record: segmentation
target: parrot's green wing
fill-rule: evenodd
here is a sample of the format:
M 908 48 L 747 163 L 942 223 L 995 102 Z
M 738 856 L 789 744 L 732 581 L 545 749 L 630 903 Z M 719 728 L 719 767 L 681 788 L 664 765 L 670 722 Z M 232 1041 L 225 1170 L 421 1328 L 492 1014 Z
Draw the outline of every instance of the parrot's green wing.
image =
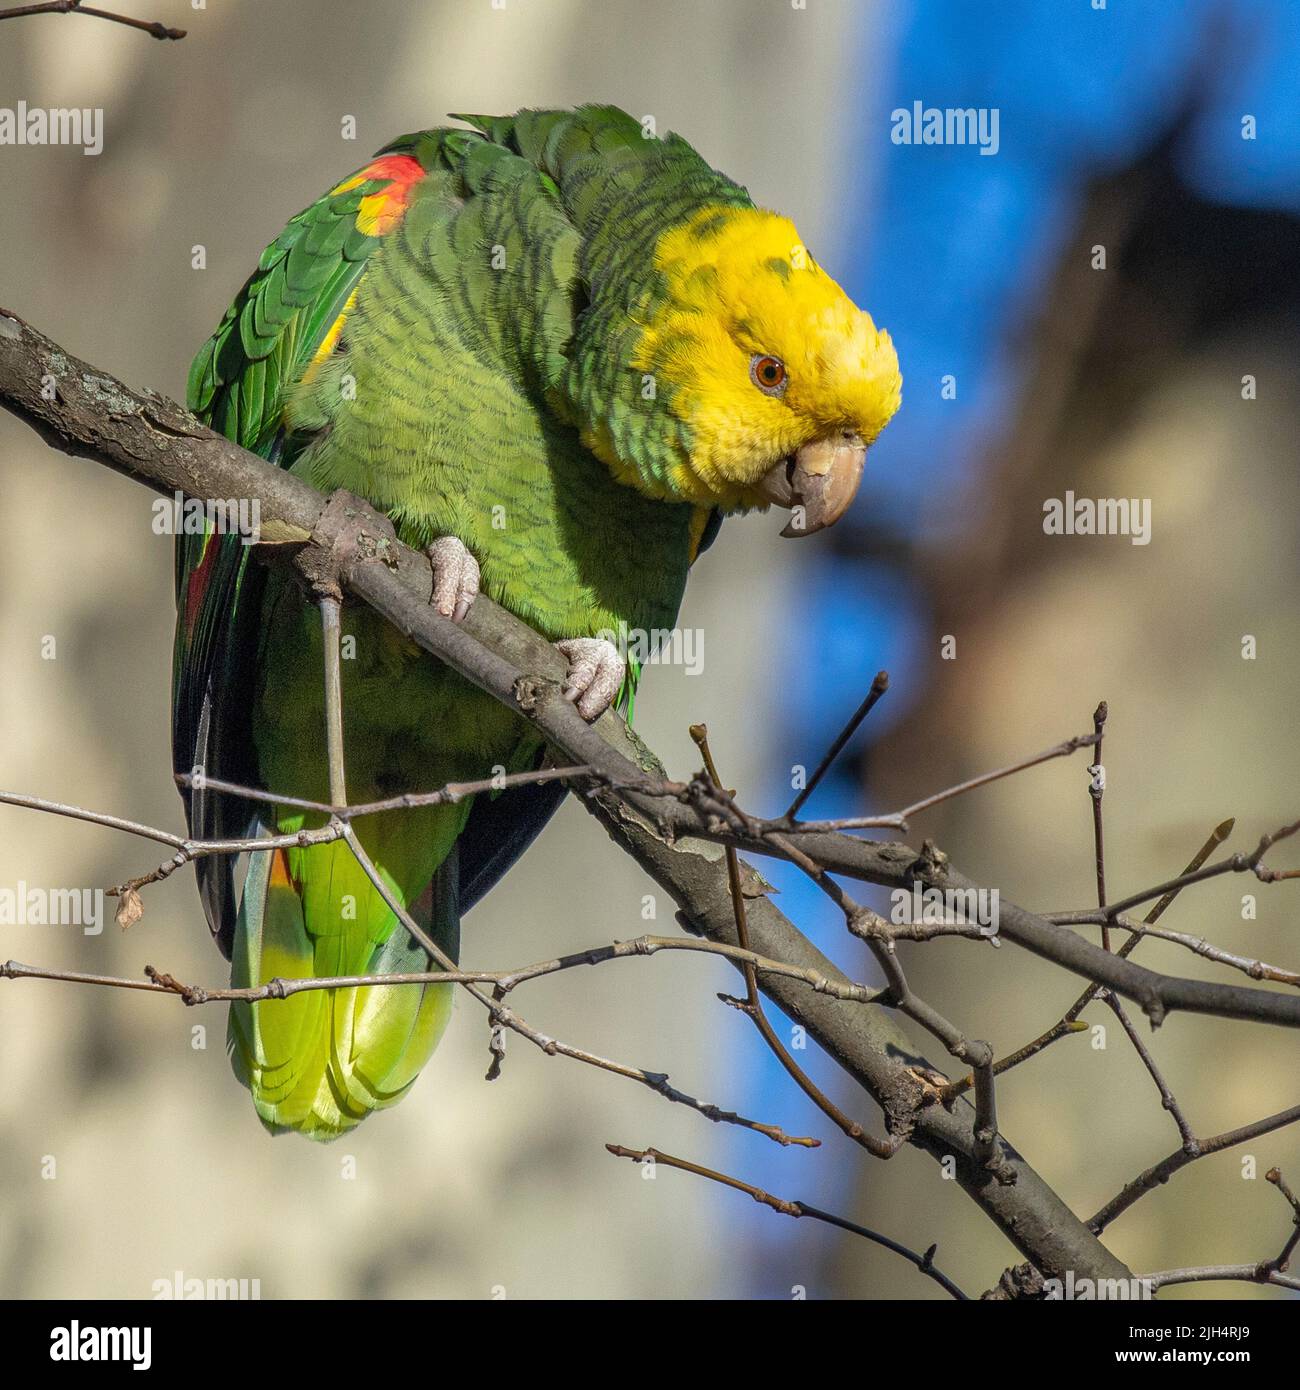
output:
M 294 442 L 283 437 L 282 418 L 287 390 L 338 335 L 344 310 L 380 240 L 399 220 L 412 186 L 427 170 L 410 154 L 379 158 L 293 218 L 262 255 L 259 264 L 191 366 L 187 405 L 211 427 L 247 448 L 289 466 Z M 253 653 L 264 574 L 239 535 L 210 531 L 178 537 L 176 552 L 177 623 L 173 672 L 173 757 L 175 770 L 248 785 L 257 783 L 249 725 Z M 185 795 L 191 834 L 200 839 L 246 835 L 254 808 L 237 798 L 208 792 L 200 785 Z M 216 855 L 197 862 L 199 884 L 211 927 L 228 955 L 236 910 L 234 861 Z
M 403 315 L 403 286 L 389 277 L 374 291 L 375 252 L 422 198 L 419 227 L 408 235 L 431 274 L 440 266 L 455 294 L 450 366 L 488 411 L 528 411 L 523 383 L 544 392 L 568 368 L 562 350 L 571 330 L 574 233 L 549 193 L 541 204 L 520 185 L 538 173 L 476 132 L 443 130 L 403 137 L 297 217 L 270 247 L 190 371 L 190 406 L 221 433 L 287 468 L 326 430 L 303 414 L 304 391 L 322 391 L 333 408 L 345 395 L 321 384 L 340 364 L 360 293 L 373 295 L 387 327 Z M 289 792 L 321 762 L 318 715 L 309 711 L 301 738 L 267 725 L 267 715 L 290 723 L 320 695 L 319 636 L 275 625 L 286 606 L 283 581 L 252 560 L 240 536 L 210 533 L 179 538 L 173 732 L 175 768 L 213 779 Z M 447 986 L 302 992 L 285 1001 L 233 1005 L 230 1018 L 232 1060 L 267 1125 L 330 1139 L 403 1094 L 435 1046 L 450 1011 Z M 232 962 L 232 981 L 240 987 L 282 977 L 401 973 L 428 970 L 432 961 L 397 921 L 344 843 L 248 855 L 247 867 L 230 856 L 207 856 L 196 864 L 209 925 Z M 509 866 L 559 803 L 550 787 L 544 802 L 510 795 L 369 818 L 356 831 L 393 894 L 454 959 L 458 949 L 461 862 L 474 900 Z M 186 797 L 191 835 L 204 839 L 247 838 L 296 829 L 302 815 L 214 790 L 198 779 Z M 500 276 L 463 277 L 470 238 L 504 246 L 515 257 L 532 248 L 527 313 L 510 313 L 494 302 Z M 404 365 L 420 362 L 416 404 L 425 422 L 452 397 L 428 397 L 428 383 L 440 380 L 438 352 L 408 345 Z M 383 750 L 383 705 L 354 704 L 349 749 Z M 515 448 L 494 450 L 498 467 L 521 457 L 544 469 L 547 455 L 527 453 L 516 429 L 506 428 Z M 370 436 L 386 460 L 402 439 L 387 415 Z M 267 665 L 291 678 L 266 700 Z M 479 817 L 463 858 L 456 847 L 472 810 Z M 385 645 L 372 629 L 361 641 L 367 655 Z M 456 756 L 456 735 L 445 734 L 447 755 Z M 427 704 L 409 718 L 430 718 Z M 401 498 L 391 512 L 403 524 Z

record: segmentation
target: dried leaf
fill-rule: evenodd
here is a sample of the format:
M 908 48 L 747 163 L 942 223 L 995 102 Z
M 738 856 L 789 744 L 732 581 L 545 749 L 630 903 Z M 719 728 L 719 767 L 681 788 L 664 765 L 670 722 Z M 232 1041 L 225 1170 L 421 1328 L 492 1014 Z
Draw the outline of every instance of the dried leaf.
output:
M 137 890 L 133 888 L 125 888 L 120 895 L 120 901 L 115 916 L 115 921 L 121 929 L 126 930 L 143 917 L 144 911 L 142 900 Z

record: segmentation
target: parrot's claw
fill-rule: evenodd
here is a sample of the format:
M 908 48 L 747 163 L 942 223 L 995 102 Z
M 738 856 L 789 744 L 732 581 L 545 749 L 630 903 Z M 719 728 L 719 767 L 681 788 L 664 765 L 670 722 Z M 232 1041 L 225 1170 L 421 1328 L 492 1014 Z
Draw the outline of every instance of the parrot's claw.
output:
M 601 638 L 582 637 L 559 641 L 554 645 L 569 661 L 564 697 L 574 703 L 584 719 L 593 721 L 612 705 L 623 683 L 626 672 L 625 661 L 611 642 Z
M 456 622 L 463 620 L 480 589 L 480 567 L 474 556 L 460 540 L 453 536 L 441 536 L 425 548 L 433 569 L 433 587 L 431 602 L 439 614 Z

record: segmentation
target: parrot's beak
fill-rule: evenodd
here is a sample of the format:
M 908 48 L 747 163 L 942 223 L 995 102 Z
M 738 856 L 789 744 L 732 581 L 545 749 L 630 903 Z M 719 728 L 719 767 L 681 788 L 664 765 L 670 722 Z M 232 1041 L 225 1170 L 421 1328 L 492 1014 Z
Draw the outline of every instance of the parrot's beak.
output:
M 773 467 L 759 482 L 756 489 L 768 502 L 789 509 L 802 508 L 781 532 L 784 537 L 806 536 L 830 526 L 842 516 L 854 499 L 862 477 L 866 451 L 866 444 L 856 434 L 842 434 L 808 443 Z

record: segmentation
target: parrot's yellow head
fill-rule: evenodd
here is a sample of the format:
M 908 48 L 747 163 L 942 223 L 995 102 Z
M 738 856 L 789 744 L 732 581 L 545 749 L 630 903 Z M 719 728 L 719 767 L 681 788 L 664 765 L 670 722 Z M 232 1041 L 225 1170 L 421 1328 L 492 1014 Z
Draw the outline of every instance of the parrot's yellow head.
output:
M 641 337 L 634 362 L 680 425 L 681 446 L 665 477 L 670 495 L 727 511 L 781 504 L 795 513 L 785 535 L 805 535 L 832 523 L 849 507 L 860 480 L 865 452 L 900 406 L 901 377 L 892 341 L 811 258 L 789 219 L 758 209 L 709 207 L 662 235 L 656 249 L 657 287 L 640 314 Z

